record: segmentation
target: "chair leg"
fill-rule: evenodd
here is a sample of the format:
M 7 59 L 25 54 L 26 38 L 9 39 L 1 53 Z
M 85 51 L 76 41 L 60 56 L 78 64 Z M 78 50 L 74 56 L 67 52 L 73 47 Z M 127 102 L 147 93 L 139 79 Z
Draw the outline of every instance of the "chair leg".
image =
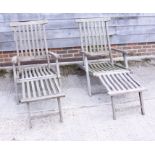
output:
M 63 122 L 63 119 L 61 107 L 61 103 L 60 98 L 57 98 L 59 111 L 60 118 L 60 122 Z
M 86 74 L 87 83 L 88 91 L 89 96 L 93 95 L 91 93 L 91 85 L 90 80 L 89 71 L 88 60 L 86 56 L 84 56 L 83 60 L 84 58 L 84 62 Z
M 17 86 L 18 88 L 17 83 L 14 83 L 15 90 L 16 96 L 16 100 L 18 105 L 19 103 L 18 93 L 18 89 Z
M 139 92 L 139 96 L 141 109 L 141 114 L 144 115 L 145 115 L 144 107 L 143 98 L 142 92 Z
M 88 93 L 90 97 L 92 95 L 91 90 L 91 85 L 89 72 L 90 71 L 86 71 L 86 75 L 87 81 Z
M 111 102 L 113 115 L 113 120 L 116 120 L 116 116 L 115 105 L 113 100 L 113 96 L 111 96 Z
M 27 106 L 28 114 L 29 128 L 32 128 L 31 118 L 30 111 L 30 104 L 31 103 L 27 102 Z

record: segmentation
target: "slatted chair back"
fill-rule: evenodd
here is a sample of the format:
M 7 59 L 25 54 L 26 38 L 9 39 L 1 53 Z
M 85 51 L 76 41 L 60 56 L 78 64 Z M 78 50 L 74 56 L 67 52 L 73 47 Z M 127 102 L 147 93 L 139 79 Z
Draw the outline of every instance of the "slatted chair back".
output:
M 110 42 L 109 38 L 108 29 L 108 20 L 109 22 L 110 18 L 93 18 L 91 19 L 77 19 L 76 22 L 78 23 L 80 31 L 80 36 L 82 52 L 94 54 L 100 53 L 105 54 L 105 55 L 110 54 L 110 58 L 111 57 L 111 53 L 109 53 L 111 50 Z
M 17 56 L 23 58 L 23 61 L 31 60 L 35 59 L 35 60 L 47 58 L 48 64 L 49 62 L 48 49 L 47 44 L 45 30 L 45 24 L 48 22 L 45 20 L 41 20 L 43 21 L 37 21 L 19 22 L 12 22 L 10 25 L 12 28 L 14 32 L 14 38 L 16 45 Z

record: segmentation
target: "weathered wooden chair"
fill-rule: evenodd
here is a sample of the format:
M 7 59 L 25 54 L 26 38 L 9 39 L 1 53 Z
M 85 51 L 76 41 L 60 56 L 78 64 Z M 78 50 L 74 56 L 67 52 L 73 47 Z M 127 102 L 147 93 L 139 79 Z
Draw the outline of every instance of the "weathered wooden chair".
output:
M 60 75 L 58 59 L 60 57 L 56 54 L 48 51 L 48 50 L 45 31 L 45 24 L 48 22 L 45 20 L 41 21 L 18 22 L 13 22 L 9 24 L 12 28 L 14 32 L 14 38 L 16 46 L 17 56 L 13 57 L 12 61 L 13 65 L 13 69 L 14 77 L 15 87 L 17 98 L 17 102 L 20 103 L 27 103 L 29 122 L 29 127 L 32 127 L 31 122 L 30 107 L 29 103 L 34 102 L 41 100 L 52 99 L 56 98 L 58 102 L 59 111 L 60 117 L 60 121 L 63 121 L 61 109 L 61 105 L 60 98 L 65 96 L 61 93 L 60 84 Z M 56 62 L 53 67 L 50 61 L 50 57 L 53 57 L 56 61 Z M 36 63 L 32 65 L 23 65 L 24 62 L 27 62 L 32 61 Z M 42 60 L 46 60 L 46 65 L 42 65 L 37 62 Z
M 144 114 L 143 101 L 142 96 L 142 92 L 144 89 L 133 77 L 131 73 L 128 69 L 127 55 L 126 52 L 118 49 L 112 49 L 111 47 L 108 30 L 108 24 L 109 18 L 94 18 L 92 19 L 77 19 L 76 22 L 78 23 L 80 32 L 81 47 L 81 51 L 83 56 L 83 63 L 84 61 L 82 68 L 86 71 L 86 75 L 88 88 L 88 92 L 91 97 L 91 93 L 92 95 L 91 88 L 90 75 L 92 75 L 98 77 L 106 89 L 108 93 L 111 97 L 112 106 L 113 114 L 113 119 L 116 119 L 116 112 L 115 105 L 113 101 L 113 96 L 121 94 L 123 94 L 131 92 L 137 92 L 139 93 L 140 101 L 141 113 Z M 119 65 L 115 63 L 112 57 L 112 52 L 118 52 L 122 54 L 124 59 L 124 65 Z M 91 57 L 95 59 L 97 57 L 96 61 L 93 61 L 95 62 L 89 60 L 90 56 Z M 104 56 L 109 58 L 109 60 L 107 61 L 103 61 Z

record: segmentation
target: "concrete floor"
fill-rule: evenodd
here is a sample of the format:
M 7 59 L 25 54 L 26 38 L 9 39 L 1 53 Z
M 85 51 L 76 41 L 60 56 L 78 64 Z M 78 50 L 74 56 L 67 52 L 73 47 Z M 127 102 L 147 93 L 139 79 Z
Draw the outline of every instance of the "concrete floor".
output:
M 66 97 L 62 99 L 62 103 L 64 122 L 60 124 L 57 108 L 57 104 L 55 100 L 34 103 L 31 105 L 32 121 L 33 129 L 28 128 L 27 112 L 26 105 L 16 105 L 15 94 L 12 77 L 8 73 L 5 78 L 1 77 L 0 80 L 0 140 L 155 140 L 155 77 L 155 67 L 153 62 L 149 63 L 137 64 L 130 66 L 138 79 L 147 89 L 144 93 L 144 99 L 146 115 L 145 116 L 141 116 L 139 107 L 134 108 L 134 106 L 139 105 L 138 94 L 133 93 L 116 97 L 115 100 L 117 108 L 121 110 L 117 112 L 117 119 L 115 122 L 112 118 L 112 113 L 110 101 L 110 97 L 106 93 L 104 89 L 98 80 L 99 79 L 92 78 L 93 92 L 98 93 L 89 98 L 86 86 L 86 80 L 84 75 L 71 75 L 62 77 L 63 90 L 66 95 Z

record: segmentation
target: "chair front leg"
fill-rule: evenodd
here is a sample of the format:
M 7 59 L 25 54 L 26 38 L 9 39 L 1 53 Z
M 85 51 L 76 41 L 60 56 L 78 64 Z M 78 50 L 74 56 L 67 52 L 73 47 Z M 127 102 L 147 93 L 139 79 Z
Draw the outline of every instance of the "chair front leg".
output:
M 27 107 L 28 117 L 29 129 L 33 128 L 32 127 L 31 117 L 30 108 L 30 104 L 31 103 L 27 102 Z
M 144 115 L 145 115 L 144 106 L 143 100 L 143 96 L 142 92 L 139 92 L 140 105 L 141 110 L 141 114 Z
M 60 122 L 63 122 L 63 118 L 62 114 L 61 103 L 59 96 L 57 99 L 59 111 L 60 118 Z
M 111 96 L 111 102 L 113 115 L 113 120 L 116 120 L 116 111 L 114 101 L 113 96 Z
M 91 85 L 89 71 L 88 60 L 86 56 L 84 58 L 85 68 L 87 81 L 88 93 L 90 97 L 92 95 L 91 90 Z

